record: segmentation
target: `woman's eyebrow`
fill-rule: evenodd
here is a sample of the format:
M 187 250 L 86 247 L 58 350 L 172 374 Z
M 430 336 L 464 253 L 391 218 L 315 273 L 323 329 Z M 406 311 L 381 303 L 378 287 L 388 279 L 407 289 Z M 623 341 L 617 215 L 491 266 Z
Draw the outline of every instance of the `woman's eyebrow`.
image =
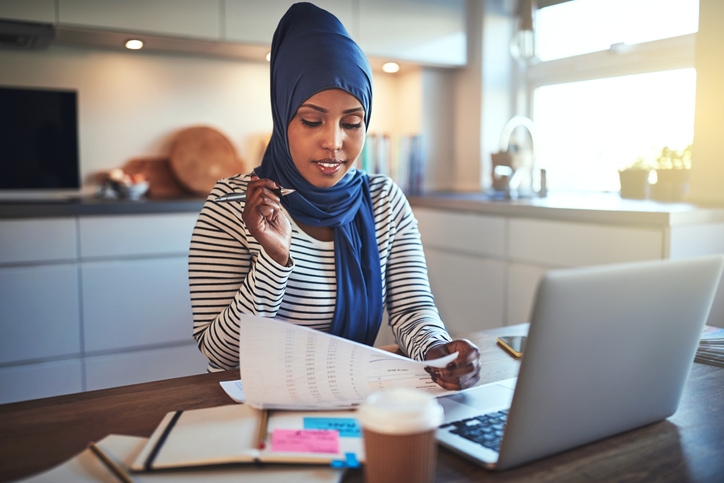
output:
M 308 108 L 324 113 L 328 113 L 327 109 L 320 106 L 309 103 L 305 103 L 300 106 L 300 108 L 304 107 Z M 348 114 L 358 112 L 364 112 L 364 108 L 361 106 L 353 108 L 343 111 L 343 114 Z

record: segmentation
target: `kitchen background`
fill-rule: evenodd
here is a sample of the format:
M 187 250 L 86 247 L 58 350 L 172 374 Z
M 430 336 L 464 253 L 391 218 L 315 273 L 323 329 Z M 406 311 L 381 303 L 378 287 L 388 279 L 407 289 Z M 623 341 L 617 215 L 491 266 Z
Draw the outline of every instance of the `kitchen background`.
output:
M 205 2 L 169 0 L 108 2 L 77 0 L 22 1 L 0 1 L 0 17 L 49 22 L 59 19 L 57 37 L 47 49 L 0 49 L 0 83 L 7 86 L 55 87 L 78 90 L 81 172 L 84 187 L 90 189 L 98 173 L 120 166 L 133 158 L 167 154 L 174 135 L 183 128 L 201 125 L 213 126 L 229 138 L 249 169 L 260 161 L 261 145 L 271 131 L 268 63 L 264 60 L 277 22 L 291 1 L 228 0 Z M 383 74 L 380 60 L 375 60 L 374 108 L 369 133 L 398 135 L 419 134 L 428 121 L 428 157 L 452 159 L 452 107 L 449 83 L 452 74 L 444 69 L 422 70 L 421 64 L 460 67 L 466 60 L 465 1 L 422 2 L 424 8 L 410 7 L 416 2 L 364 2 L 355 10 L 356 0 L 317 2 L 337 13 L 356 38 L 368 38 L 367 48 L 404 63 L 402 71 L 394 75 Z M 121 48 L 128 35 L 119 32 L 150 32 L 157 37 L 146 40 L 147 49 L 136 53 Z M 439 162 L 442 178 L 433 166 L 427 178 L 443 185 L 449 166 Z
M 0 49 L 0 86 L 65 88 L 78 91 L 81 173 L 84 191 L 95 192 L 99 174 L 138 158 L 163 158 L 180 129 L 208 124 L 227 136 L 249 168 L 259 162 L 262 144 L 271 129 L 266 54 L 275 25 L 291 0 L 121 0 L 0 0 L 0 19 L 56 24 L 56 39 L 45 49 Z M 186 257 L 190 231 L 201 204 L 193 204 L 172 213 L 136 213 L 27 217 L 10 215 L 0 223 L 0 322 L 5 335 L 0 344 L 0 403 L 202 372 L 206 365 L 190 338 L 190 310 L 186 280 Z M 425 164 L 425 190 L 479 191 L 489 185 L 490 154 L 497 151 L 503 126 L 518 110 L 518 73 L 507 46 L 517 24 L 515 0 L 328 0 L 315 2 L 337 14 L 370 56 L 376 74 L 371 134 L 421 135 Z M 724 201 L 724 148 L 720 141 L 720 126 L 724 125 L 724 92 L 721 88 L 724 3 L 717 0 L 701 0 L 697 53 L 696 159 L 691 173 L 690 200 L 721 205 Z M 485 268 L 494 265 L 504 283 L 489 283 L 479 298 L 490 308 L 485 327 L 523 321 L 528 306 L 501 308 L 521 266 L 506 258 L 513 227 L 525 234 L 544 225 L 543 220 L 519 225 L 502 218 L 456 214 L 420 208 L 421 225 L 438 229 L 428 233 L 432 264 L 439 270 L 454 266 L 448 253 L 439 255 L 438 235 L 464 227 L 452 252 L 462 270 L 472 265 L 462 254 L 483 250 Z M 625 252 L 629 258 L 660 258 L 671 228 L 587 226 L 580 245 L 592 253 Z M 552 239 L 524 237 L 551 251 L 561 239 L 579 240 L 568 224 L 559 224 Z M 472 302 L 480 285 L 469 283 L 470 294 L 455 287 L 444 309 L 456 311 L 460 296 Z M 148 49 L 129 53 L 119 45 L 133 33 L 145 33 Z M 712 231 L 690 231 L 697 243 L 713 232 L 711 247 L 716 251 L 723 232 L 719 224 Z M 570 265 L 570 249 L 556 260 L 545 260 L 542 267 Z M 398 74 L 382 73 L 381 64 L 389 59 L 401 63 Z M 459 317 L 474 328 L 483 325 L 467 315 L 481 312 L 475 306 Z M 538 266 L 521 286 L 529 293 L 539 270 Z M 488 244 L 503 253 L 489 260 Z M 574 264 L 588 263 L 591 259 L 580 255 Z
M 248 169 L 259 163 L 263 143 L 271 130 L 268 63 L 265 59 L 275 26 L 292 1 L 219 0 L 202 2 L 185 0 L 121 1 L 51 0 L 0 1 L 0 19 L 55 24 L 56 38 L 45 48 L 0 48 L 0 85 L 75 90 L 78 94 L 80 169 L 84 193 L 97 192 L 99 175 L 136 159 L 164 159 L 177 133 L 191 126 L 209 125 L 227 137 Z M 100 213 L 78 216 L 18 215 L 28 206 L 6 201 L 0 225 L 0 323 L 7 335 L 0 344 L 0 402 L 12 401 L 107 387 L 206 371 L 205 362 L 191 339 L 191 317 L 186 270 L 190 232 L 202 201 L 170 202 L 121 204 L 121 214 L 102 211 L 113 205 L 103 204 Z M 466 62 L 465 1 L 365 2 L 349 1 L 318 1 L 338 15 L 356 37 L 367 37 L 366 47 L 384 57 L 374 58 L 375 82 L 372 134 L 395 136 L 428 134 L 425 147 L 428 158 L 453 160 L 453 70 Z M 452 160 L 428 166 L 428 180 L 452 180 Z M 147 48 L 139 52 L 125 51 L 123 44 L 132 33 L 143 32 Z M 381 72 L 382 60 L 399 60 L 403 69 L 393 76 Z

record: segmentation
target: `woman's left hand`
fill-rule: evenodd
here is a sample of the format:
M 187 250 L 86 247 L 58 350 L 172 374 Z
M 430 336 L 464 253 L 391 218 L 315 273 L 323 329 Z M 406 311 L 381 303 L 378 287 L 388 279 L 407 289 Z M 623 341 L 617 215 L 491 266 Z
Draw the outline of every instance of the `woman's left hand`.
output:
M 444 368 L 426 367 L 425 370 L 430 374 L 433 381 L 445 389 L 450 390 L 459 390 L 468 388 L 474 386 L 480 379 L 480 370 L 479 349 L 472 343 L 465 339 L 460 339 L 448 343 L 435 346 L 428 351 L 425 358 L 427 360 L 437 359 L 453 353 L 458 352 L 458 357 Z

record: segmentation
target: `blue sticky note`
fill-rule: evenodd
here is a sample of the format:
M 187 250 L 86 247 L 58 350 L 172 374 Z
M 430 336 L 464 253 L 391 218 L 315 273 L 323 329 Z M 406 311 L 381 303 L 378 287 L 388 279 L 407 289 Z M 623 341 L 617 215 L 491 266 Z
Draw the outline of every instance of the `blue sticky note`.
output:
M 338 430 L 340 437 L 361 437 L 362 435 L 361 427 L 355 418 L 314 417 L 305 417 L 303 421 L 304 429 Z

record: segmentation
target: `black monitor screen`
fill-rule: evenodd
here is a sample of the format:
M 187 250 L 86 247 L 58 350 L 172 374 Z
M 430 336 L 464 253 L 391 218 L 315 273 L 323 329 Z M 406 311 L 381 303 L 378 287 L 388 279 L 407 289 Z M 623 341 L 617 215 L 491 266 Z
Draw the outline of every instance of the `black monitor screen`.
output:
M 0 190 L 51 190 L 80 189 L 78 142 L 77 92 L 67 90 L 35 89 L 0 87 Z

